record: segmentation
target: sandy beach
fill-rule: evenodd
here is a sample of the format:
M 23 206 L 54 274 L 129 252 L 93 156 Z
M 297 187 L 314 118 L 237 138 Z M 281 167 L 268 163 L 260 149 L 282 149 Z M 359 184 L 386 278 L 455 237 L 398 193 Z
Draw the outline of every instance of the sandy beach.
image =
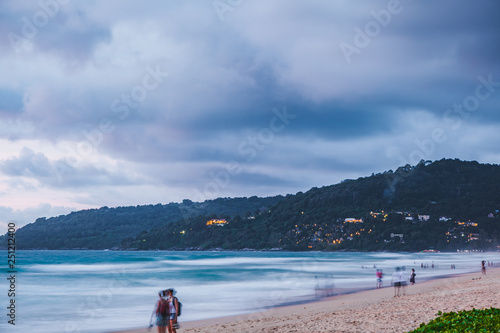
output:
M 194 333 L 217 332 L 344 332 L 406 332 L 416 328 L 423 322 L 427 322 L 435 318 L 438 311 L 445 312 L 495 307 L 500 309 L 500 268 L 489 268 L 486 275 L 481 275 L 481 271 L 444 278 L 426 281 L 407 286 L 405 296 L 394 297 L 394 288 L 388 287 L 327 298 L 316 302 L 275 308 L 262 312 L 243 315 L 188 322 L 180 321 L 181 329 L 177 332 Z M 119 333 L 144 333 L 149 332 L 145 329 L 123 331 Z M 384 284 L 389 284 L 389 277 Z M 151 332 L 156 332 L 155 326 Z

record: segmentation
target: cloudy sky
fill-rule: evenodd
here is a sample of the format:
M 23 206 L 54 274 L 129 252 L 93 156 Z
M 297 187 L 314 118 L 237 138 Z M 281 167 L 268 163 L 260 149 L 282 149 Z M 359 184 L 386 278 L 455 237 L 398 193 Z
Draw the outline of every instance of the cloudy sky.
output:
M 180 202 L 185 198 L 198 201 L 219 197 L 284 195 L 392 169 L 424 159 L 456 158 L 500 164 L 500 26 L 498 1 L 388 1 L 182 0 L 140 1 L 8 0 L 0 2 L 0 223 L 3 233 L 9 220 L 21 226 L 43 216 L 49 217 L 89 208 Z

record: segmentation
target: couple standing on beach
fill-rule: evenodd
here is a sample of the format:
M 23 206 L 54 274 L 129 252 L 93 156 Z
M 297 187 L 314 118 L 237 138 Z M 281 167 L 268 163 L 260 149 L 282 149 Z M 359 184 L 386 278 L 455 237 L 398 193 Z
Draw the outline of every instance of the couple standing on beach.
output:
M 169 333 L 176 333 L 176 329 L 178 329 L 179 325 L 177 321 L 178 314 L 180 313 L 179 308 L 179 303 L 177 297 L 173 297 L 177 292 L 172 288 L 158 292 L 159 299 L 156 303 L 152 314 L 150 320 L 150 329 L 152 326 L 152 320 L 153 316 L 156 316 L 156 324 L 158 328 L 158 333 L 166 333 L 167 327 Z

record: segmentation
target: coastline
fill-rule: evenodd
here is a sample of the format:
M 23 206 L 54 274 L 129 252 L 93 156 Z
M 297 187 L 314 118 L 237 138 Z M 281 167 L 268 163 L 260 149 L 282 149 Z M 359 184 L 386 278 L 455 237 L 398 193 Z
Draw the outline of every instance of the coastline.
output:
M 394 297 L 394 289 L 389 287 L 351 292 L 320 299 L 310 302 L 276 307 L 260 312 L 186 322 L 180 321 L 181 329 L 177 332 L 198 333 L 211 331 L 224 332 L 343 332 L 406 332 L 416 328 L 423 322 L 427 322 L 435 318 L 438 311 L 446 312 L 495 307 L 500 309 L 500 268 L 487 268 L 487 275 L 481 275 L 481 271 L 434 278 L 407 286 L 405 296 Z M 149 331 L 145 328 L 116 331 L 112 333 L 145 333 Z M 156 332 L 155 326 L 151 332 Z

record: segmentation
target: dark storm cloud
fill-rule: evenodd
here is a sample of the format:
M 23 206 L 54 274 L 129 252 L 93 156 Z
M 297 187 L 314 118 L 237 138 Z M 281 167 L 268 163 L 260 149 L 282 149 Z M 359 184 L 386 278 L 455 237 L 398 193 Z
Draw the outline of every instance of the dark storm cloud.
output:
M 356 123 L 361 130 L 352 133 L 364 133 L 362 123 L 367 118 L 366 114 L 383 112 L 384 104 L 379 102 L 380 96 L 408 101 L 398 105 L 412 108 L 412 103 L 426 106 L 430 112 L 442 113 L 445 102 L 436 106 L 436 95 L 455 92 L 456 98 L 450 96 L 449 101 L 461 101 L 471 89 L 471 80 L 475 80 L 481 68 L 467 62 L 468 57 L 461 56 L 460 49 L 471 50 L 467 45 L 472 42 L 477 47 L 491 44 L 491 34 L 484 34 L 493 22 L 489 18 L 495 4 L 490 3 L 483 7 L 458 4 L 447 2 L 437 7 L 401 2 L 403 10 L 400 17 L 394 16 L 390 25 L 366 48 L 376 50 L 387 42 L 406 34 L 401 44 L 387 50 L 385 56 L 389 55 L 389 61 L 385 61 L 375 52 L 373 59 L 359 59 L 363 72 L 357 70 L 355 65 L 338 67 L 332 74 L 331 80 L 326 81 L 320 76 L 310 82 L 311 88 L 332 85 L 346 86 L 345 92 L 366 100 L 366 106 L 352 105 L 351 97 L 326 90 L 326 94 L 334 99 L 349 103 L 348 107 L 357 111 L 345 112 L 343 107 L 337 107 L 327 99 L 320 100 L 319 104 L 328 111 L 319 116 L 309 109 L 310 104 L 297 105 L 311 115 L 302 119 L 316 119 L 308 123 L 310 129 L 333 127 L 336 133 L 345 128 L 350 113 L 352 123 Z M 284 90 L 283 74 L 294 67 L 309 66 L 319 72 L 321 67 L 316 68 L 315 59 L 324 69 L 333 65 L 320 55 L 307 56 L 315 50 L 296 50 L 305 39 L 315 35 L 320 44 L 326 44 L 328 36 L 322 33 L 332 31 L 335 23 L 325 15 L 321 16 L 308 5 L 304 15 L 299 12 L 270 5 L 272 15 L 258 23 L 268 27 L 275 21 L 283 39 L 291 41 L 290 45 L 281 46 L 281 40 L 275 40 L 281 53 L 265 49 L 253 41 L 235 33 L 226 26 L 226 30 L 210 29 L 202 34 L 196 28 L 187 39 L 200 44 L 191 44 L 191 49 L 200 51 L 203 57 L 189 58 L 194 60 L 182 75 L 171 77 L 174 84 L 180 81 L 190 82 L 191 87 L 184 90 L 178 106 L 185 105 L 186 109 L 172 111 L 186 116 L 193 113 L 193 121 L 182 124 L 195 134 L 205 132 L 200 124 L 212 130 L 237 131 L 249 127 L 258 128 L 262 114 L 259 110 L 276 105 L 276 98 L 272 92 L 281 92 L 288 103 L 295 97 L 293 89 Z M 383 10 L 387 2 L 370 3 L 363 2 L 352 11 L 361 18 L 369 18 L 370 10 Z M 227 70 L 235 72 L 237 76 L 252 81 L 252 87 L 244 80 L 232 85 L 225 84 L 223 76 L 212 76 L 212 70 L 219 72 Z M 410 72 L 413 66 L 424 68 L 428 71 L 421 74 Z M 234 13 L 238 18 L 245 15 L 246 10 L 250 10 L 249 5 Z M 230 28 L 248 30 L 256 26 L 244 27 L 234 23 Z M 398 67 L 406 68 L 412 76 L 398 73 Z M 160 114 L 161 110 L 143 110 L 143 114 Z M 194 104 L 189 100 L 207 100 L 204 105 Z M 315 29 L 317 21 L 323 22 L 324 29 Z M 336 129 L 328 119 L 344 125 Z M 260 64 L 256 65 L 255 54 L 261 54 Z M 442 62 L 441 73 L 438 65 L 428 64 L 434 61 Z M 248 69 L 256 67 L 266 68 L 263 72 Z M 391 66 L 391 56 L 400 61 Z M 298 54 L 300 58 L 288 57 L 287 53 Z M 308 87 L 302 92 L 295 86 L 299 96 L 309 89 Z M 290 27 L 295 23 L 300 26 L 301 30 Z M 450 13 L 444 20 L 441 12 Z M 221 34 L 216 36 L 210 34 L 210 30 Z M 477 52 L 476 57 L 480 59 L 483 55 Z M 485 22 L 481 21 L 485 15 Z

